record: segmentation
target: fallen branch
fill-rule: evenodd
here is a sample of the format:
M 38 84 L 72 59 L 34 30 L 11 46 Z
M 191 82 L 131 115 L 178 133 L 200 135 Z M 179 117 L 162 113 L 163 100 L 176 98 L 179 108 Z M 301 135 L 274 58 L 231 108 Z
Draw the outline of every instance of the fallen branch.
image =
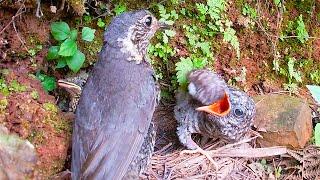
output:
M 285 147 L 270 147 L 268 148 L 236 148 L 228 149 L 221 151 L 218 153 L 214 153 L 213 152 L 212 157 L 235 157 L 254 158 L 259 158 L 268 157 L 272 156 L 283 155 L 287 153 L 287 148 Z

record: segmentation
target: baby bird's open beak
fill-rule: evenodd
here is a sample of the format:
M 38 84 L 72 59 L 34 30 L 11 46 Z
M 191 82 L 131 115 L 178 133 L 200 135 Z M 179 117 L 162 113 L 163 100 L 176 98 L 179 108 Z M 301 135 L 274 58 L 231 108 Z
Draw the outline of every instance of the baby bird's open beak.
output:
M 196 108 L 197 111 L 200 111 L 207 112 L 207 113 L 222 117 L 226 116 L 230 111 L 231 107 L 231 102 L 230 104 L 229 96 L 225 93 L 224 97 L 212 104 L 208 106 L 204 106 Z

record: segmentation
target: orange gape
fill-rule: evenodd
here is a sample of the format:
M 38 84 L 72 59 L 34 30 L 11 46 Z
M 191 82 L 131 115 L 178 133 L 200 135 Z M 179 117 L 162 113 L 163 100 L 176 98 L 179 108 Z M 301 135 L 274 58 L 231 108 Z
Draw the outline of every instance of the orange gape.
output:
M 230 103 L 229 96 L 225 93 L 223 98 L 222 98 L 219 100 L 208 106 L 203 106 L 196 109 L 198 111 L 202 111 L 222 117 L 227 115 L 230 111 L 231 107 Z

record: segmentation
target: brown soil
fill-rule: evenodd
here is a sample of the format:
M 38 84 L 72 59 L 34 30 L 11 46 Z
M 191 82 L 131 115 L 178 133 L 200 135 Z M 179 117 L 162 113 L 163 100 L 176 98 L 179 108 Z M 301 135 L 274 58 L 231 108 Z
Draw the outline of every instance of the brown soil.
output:
M 47 94 L 43 89 L 39 81 L 22 71 L 10 70 L 8 74 L 2 76 L 6 85 L 10 85 L 13 81 L 17 81 L 20 87 L 24 85 L 25 89 L 20 91 L 11 91 L 9 87 L 10 94 L 5 96 L 1 95 L 0 99 L 8 101 L 7 108 L 3 111 L 1 111 L 0 120 L 10 131 L 16 133 L 24 139 L 28 139 L 35 147 L 38 155 L 37 172 L 39 177 L 49 177 L 54 174 L 61 171 L 64 166 L 64 161 L 67 155 L 67 150 L 69 146 L 69 141 L 71 130 L 71 122 L 66 120 L 55 105 L 55 98 Z M 36 97 L 31 93 L 37 93 Z

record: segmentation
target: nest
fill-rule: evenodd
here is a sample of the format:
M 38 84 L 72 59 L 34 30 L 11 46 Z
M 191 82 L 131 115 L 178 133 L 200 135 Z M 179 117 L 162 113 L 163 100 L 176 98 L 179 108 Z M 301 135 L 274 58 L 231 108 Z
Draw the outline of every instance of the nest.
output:
M 291 179 L 318 179 L 320 178 L 320 148 L 313 146 L 309 146 L 301 150 L 293 150 L 283 147 L 256 148 L 255 138 L 260 137 L 256 133 L 254 137 L 249 137 L 237 143 L 231 144 L 221 140 L 210 142 L 203 148 L 207 153 L 213 159 L 216 166 L 204 155 L 200 153 L 194 153 L 186 151 L 180 144 L 175 134 L 175 129 L 176 125 L 173 116 L 172 109 L 161 107 L 157 110 L 155 119 L 161 134 L 157 138 L 156 150 L 153 155 L 149 165 L 141 177 L 141 179 L 221 179 Z M 268 164 L 261 163 L 261 159 L 268 159 Z M 166 135 L 161 135 L 164 131 Z M 311 167 L 313 171 L 308 171 Z
M 147 176 L 143 177 L 143 179 L 263 179 L 269 176 L 263 169 L 260 173 L 258 168 L 253 168 L 252 164 L 255 163 L 254 159 L 256 158 L 281 155 L 286 153 L 287 149 L 284 147 L 258 148 L 254 148 L 248 143 L 255 138 L 250 138 L 234 144 L 225 145 L 221 147 L 221 141 L 206 147 L 204 149 L 212 158 L 217 166 L 211 163 L 207 157 L 199 153 L 190 153 L 180 148 L 172 151 L 170 149 L 171 144 L 170 144 L 155 152 L 153 156 L 150 164 L 146 172 Z

